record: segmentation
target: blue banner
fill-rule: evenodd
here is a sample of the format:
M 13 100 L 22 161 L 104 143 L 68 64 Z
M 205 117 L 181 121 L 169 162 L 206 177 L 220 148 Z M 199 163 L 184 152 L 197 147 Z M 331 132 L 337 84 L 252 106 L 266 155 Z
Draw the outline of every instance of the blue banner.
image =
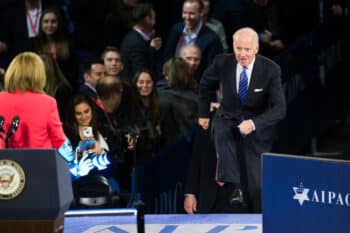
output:
M 271 154 L 263 154 L 263 233 L 278 233 L 282 232 L 287 233 L 311 233 L 315 232 L 320 233 L 328 233 L 332 232 L 341 233 L 348 233 L 350 228 L 350 223 L 349 219 L 350 213 L 350 163 L 345 161 L 322 159 L 298 156 L 294 156 Z

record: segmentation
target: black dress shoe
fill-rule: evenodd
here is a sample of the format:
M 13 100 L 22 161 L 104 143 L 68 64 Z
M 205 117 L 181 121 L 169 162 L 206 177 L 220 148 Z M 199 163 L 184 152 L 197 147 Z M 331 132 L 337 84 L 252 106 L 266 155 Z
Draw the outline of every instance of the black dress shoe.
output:
M 235 189 L 234 189 L 229 197 L 229 203 L 231 206 L 238 205 L 245 205 L 244 199 L 243 197 L 243 193 L 241 189 L 237 188 Z

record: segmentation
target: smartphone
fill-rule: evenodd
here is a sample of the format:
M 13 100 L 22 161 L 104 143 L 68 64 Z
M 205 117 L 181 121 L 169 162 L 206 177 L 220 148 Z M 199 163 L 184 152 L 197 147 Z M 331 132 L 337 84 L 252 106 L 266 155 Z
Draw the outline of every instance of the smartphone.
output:
M 80 137 L 82 140 L 91 139 L 94 137 L 92 127 L 82 127 L 84 128 L 80 128 L 79 135 L 80 133 Z

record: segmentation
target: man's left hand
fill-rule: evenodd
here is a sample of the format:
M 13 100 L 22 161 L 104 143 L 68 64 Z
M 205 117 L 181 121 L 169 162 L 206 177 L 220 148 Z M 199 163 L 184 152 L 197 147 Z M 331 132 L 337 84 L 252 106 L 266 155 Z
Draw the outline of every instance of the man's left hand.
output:
M 240 132 L 242 133 L 240 134 L 246 135 L 250 134 L 253 130 L 254 129 L 252 124 L 251 121 L 252 120 L 244 120 L 236 127 L 238 127 Z

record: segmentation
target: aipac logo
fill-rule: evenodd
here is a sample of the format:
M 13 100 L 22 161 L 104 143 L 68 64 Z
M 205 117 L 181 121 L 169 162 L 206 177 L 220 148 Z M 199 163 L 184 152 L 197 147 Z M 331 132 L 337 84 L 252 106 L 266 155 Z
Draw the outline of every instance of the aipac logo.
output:
M 315 189 L 305 188 L 302 182 L 297 187 L 293 187 L 294 194 L 293 199 L 298 201 L 301 207 L 305 202 L 310 202 L 320 204 L 334 205 L 339 206 L 350 207 L 350 193 L 346 193 L 346 194 L 340 192 L 336 192 L 328 190 L 319 190 Z
M 298 201 L 301 207 L 303 205 L 304 201 L 308 201 L 310 200 L 308 196 L 308 194 L 310 190 L 311 189 L 305 188 L 304 187 L 302 183 L 300 183 L 299 187 L 293 187 L 293 190 L 295 194 L 293 197 L 293 199 L 298 200 Z

